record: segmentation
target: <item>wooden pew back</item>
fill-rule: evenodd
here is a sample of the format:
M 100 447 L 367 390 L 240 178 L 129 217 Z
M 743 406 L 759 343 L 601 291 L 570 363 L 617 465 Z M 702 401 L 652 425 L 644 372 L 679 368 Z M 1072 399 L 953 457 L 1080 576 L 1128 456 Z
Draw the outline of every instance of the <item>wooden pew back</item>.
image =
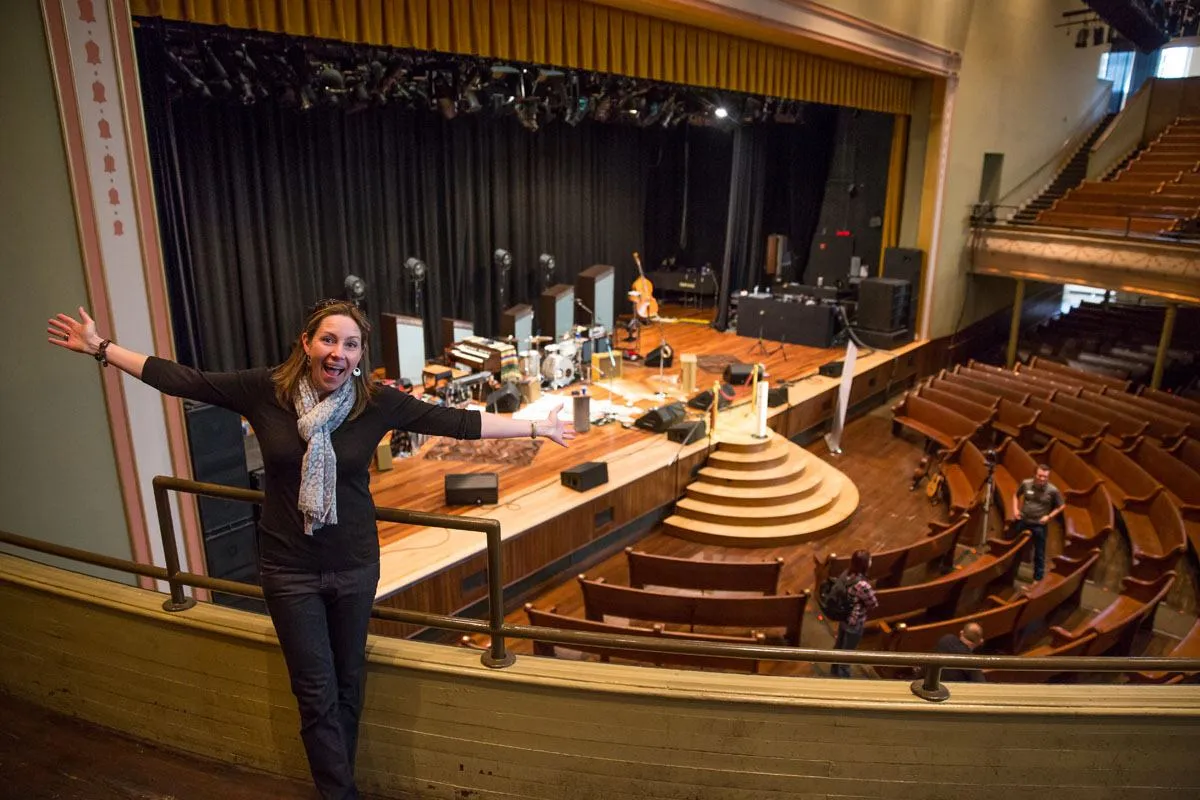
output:
M 630 585 L 635 588 L 654 586 L 705 591 L 723 591 L 756 592 L 764 594 L 777 594 L 779 578 L 783 567 L 783 559 L 778 557 L 771 561 L 705 561 L 656 555 L 626 548 Z
M 1129 452 L 1132 459 L 1164 487 L 1170 493 L 1182 503 L 1187 505 L 1200 506 L 1200 474 L 1190 466 L 1174 456 L 1168 451 L 1145 439 L 1139 439 Z
M 947 634 L 957 635 L 966 624 L 974 622 L 982 626 L 985 642 L 1011 635 L 1016 621 L 1028 603 L 1022 596 L 1013 602 L 951 619 L 910 626 L 905 623 L 884 627 L 882 631 L 883 637 L 878 649 L 899 652 L 934 652 L 938 641 Z
M 1125 453 L 1104 442 L 1099 442 L 1089 450 L 1080 451 L 1079 455 L 1105 480 L 1111 496 L 1118 508 L 1123 508 L 1130 499 L 1150 500 L 1163 486 L 1136 463 Z
M 660 625 L 648 628 L 612 624 L 558 614 L 555 609 L 540 610 L 526 603 L 524 608 L 530 624 L 534 626 L 628 636 L 641 636 L 674 640 L 686 640 L 710 643 L 718 642 L 740 644 L 764 645 L 766 637 L 762 632 L 753 632 L 748 636 L 723 636 L 666 630 Z M 759 659 L 740 659 L 678 653 L 659 653 L 581 644 L 561 645 L 534 639 L 534 654 L 552 657 L 556 656 L 556 646 L 599 656 L 603 662 L 613 658 L 649 662 L 659 666 L 679 666 L 749 672 L 758 672 L 760 667 Z
M 1096 383 L 1113 388 L 1122 392 L 1129 391 L 1130 381 L 1111 377 L 1106 375 L 1073 368 L 1035 355 L 1031 360 L 1032 366 L 1041 370 L 1060 373 L 1068 377 L 1074 377 L 1077 381 Z
M 799 646 L 804 609 L 809 596 L 808 592 L 796 595 L 774 595 L 759 597 L 732 597 L 701 595 L 680 595 L 609 584 L 600 580 L 590 580 L 581 575 L 578 580 L 584 598 L 585 612 L 588 619 L 602 621 L 608 616 L 681 625 L 744 628 L 784 628 L 787 644 Z

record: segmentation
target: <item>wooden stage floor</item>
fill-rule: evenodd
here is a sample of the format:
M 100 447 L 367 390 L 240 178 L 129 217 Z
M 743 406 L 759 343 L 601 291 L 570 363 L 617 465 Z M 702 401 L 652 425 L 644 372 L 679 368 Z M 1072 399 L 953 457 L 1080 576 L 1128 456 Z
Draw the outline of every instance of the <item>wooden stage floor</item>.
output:
M 608 424 L 579 435 L 566 449 L 545 441 L 529 464 L 439 460 L 426 457 L 439 440 L 427 441 L 413 456 L 395 460 L 393 470 L 380 472 L 372 468 L 371 488 L 377 505 L 423 511 L 500 518 L 506 539 L 535 524 L 565 513 L 580 502 L 581 494 L 560 487 L 559 472 L 590 460 L 609 462 L 610 484 L 629 479 L 678 457 L 680 448 L 661 435 L 619 424 Z M 680 386 L 680 354 L 691 353 L 719 362 L 730 360 L 765 363 L 771 383 L 802 381 L 791 389 L 829 387 L 837 379 L 816 376 L 818 367 L 843 357 L 843 348 L 825 349 L 766 342 L 767 357 L 754 339 L 717 331 L 709 323 L 713 312 L 666 306 L 661 315 L 674 320 L 643 332 L 639 350 L 644 355 L 665 340 L 675 349 L 674 367 L 665 370 L 625 361 L 622 378 L 588 385 L 593 402 L 629 405 L 627 420 L 665 403 L 687 399 Z M 381 523 L 382 573 L 379 597 L 386 596 L 476 552 L 482 547 L 482 537 L 465 532 Z M 500 505 L 487 507 L 447 507 L 444 503 L 444 476 L 448 473 L 497 472 L 500 478 Z M 697 370 L 697 392 L 721 379 L 721 371 Z M 737 387 L 734 404 L 749 400 L 749 387 Z M 577 384 L 556 393 L 568 403 Z

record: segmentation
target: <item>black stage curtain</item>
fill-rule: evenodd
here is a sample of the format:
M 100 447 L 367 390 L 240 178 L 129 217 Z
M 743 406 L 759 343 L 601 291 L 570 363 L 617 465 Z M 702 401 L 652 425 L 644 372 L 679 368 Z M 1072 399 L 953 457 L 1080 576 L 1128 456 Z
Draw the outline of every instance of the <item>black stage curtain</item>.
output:
M 762 270 L 763 256 L 765 248 L 763 225 L 764 204 L 768 181 L 767 166 L 769 128 L 765 126 L 747 126 L 736 129 L 734 135 L 725 249 L 722 265 L 720 285 L 726 288 L 719 299 L 718 314 L 714 326 L 724 331 L 729 321 L 730 293 L 748 287 Z
M 792 275 L 783 276 L 786 280 L 801 281 L 820 219 L 832 159 L 836 145 L 838 110 L 835 106 L 811 104 L 804 106 L 802 121 L 795 125 L 782 125 L 769 128 L 767 197 L 764 210 L 764 234 L 783 233 L 789 237 L 789 250 L 794 254 Z
M 661 268 L 667 260 L 677 269 L 709 265 L 720 269 L 725 248 L 734 137 L 729 129 L 681 125 L 672 129 L 654 131 L 648 176 L 644 263 L 647 270 Z
M 618 311 L 625 311 L 622 293 L 636 275 L 631 252 L 642 249 L 648 271 L 673 258 L 676 269 L 712 264 L 720 276 L 723 296 L 761 282 L 766 234 L 787 232 L 793 252 L 807 254 L 818 222 L 836 133 L 836 108 L 808 105 L 801 124 L 759 124 L 734 128 L 684 125 L 669 130 L 585 121 L 576 128 L 553 122 L 532 133 L 513 119 L 474 114 L 449 120 L 392 106 L 349 113 L 335 107 L 288 111 L 266 101 L 247 107 L 228 102 L 168 98 L 160 25 L 150 21 L 136 28 L 150 148 L 178 356 L 182 362 L 211 370 L 278 363 L 285 357 L 309 307 L 319 298 L 340 296 L 345 275 L 356 274 L 368 283 L 367 316 L 376 322 L 380 311 L 416 314 L 417 292 L 402 268 L 408 256 L 419 257 L 430 267 L 420 298 L 430 353 L 441 350 L 440 316 L 468 319 L 483 336 L 497 332 L 501 308 L 535 300 L 543 287 L 537 256 L 550 252 L 559 265 L 553 282 L 573 283 L 579 272 L 598 262 L 616 267 Z M 496 248 L 509 249 L 515 262 L 504 288 L 491 261 Z M 721 306 L 720 327 L 728 321 L 728 299 Z
M 440 315 L 469 319 L 485 336 L 498 330 L 499 302 L 491 252 L 502 246 L 515 256 L 505 303 L 532 302 L 541 288 L 537 255 L 550 252 L 559 264 L 555 281 L 573 283 L 579 271 L 599 262 L 617 266 L 618 291 L 636 275 L 630 254 L 641 247 L 649 149 L 642 130 L 623 126 L 585 123 L 574 129 L 558 123 L 531 134 L 511 118 L 463 117 L 452 120 L 385 107 L 350 115 L 339 109 L 281 110 L 268 102 L 246 107 L 214 102 L 176 101 L 163 113 L 163 91 L 144 92 L 180 357 L 209 370 L 279 363 L 286 355 L 310 305 L 320 298 L 340 295 L 348 272 L 368 282 L 368 316 L 377 321 L 379 311 L 414 312 L 414 292 L 402 271 L 407 256 L 418 256 L 430 266 L 423 293 L 428 347 L 440 349 Z

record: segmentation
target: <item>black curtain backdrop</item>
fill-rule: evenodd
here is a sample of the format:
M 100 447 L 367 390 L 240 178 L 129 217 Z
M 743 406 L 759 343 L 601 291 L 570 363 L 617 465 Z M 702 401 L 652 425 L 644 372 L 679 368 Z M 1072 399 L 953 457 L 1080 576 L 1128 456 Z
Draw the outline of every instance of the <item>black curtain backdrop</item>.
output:
M 674 259 L 675 269 L 712 265 L 719 271 L 724 257 L 731 171 L 733 164 L 733 133 L 730 129 L 681 125 L 673 129 L 656 131 L 648 170 L 647 203 L 644 264 L 647 270 L 659 269 L 665 259 Z
M 537 256 L 546 251 L 558 261 L 555 282 L 573 283 L 579 272 L 596 263 L 616 266 L 617 311 L 625 311 L 624 291 L 637 273 L 630 253 L 640 249 L 648 271 L 673 257 L 677 268 L 714 265 L 726 296 L 761 281 L 766 234 L 787 232 L 793 252 L 807 253 L 818 221 L 836 133 L 836 108 L 807 105 L 803 124 L 762 124 L 732 128 L 682 125 L 670 130 L 586 121 L 577 128 L 554 122 L 531 134 L 514 119 L 472 114 L 452 120 L 389 106 L 351 113 L 335 108 L 287 110 L 265 101 L 245 108 L 234 103 L 167 97 L 161 31 L 152 20 L 136 28 L 151 156 L 178 358 L 206 370 L 276 364 L 286 356 L 309 307 L 320 298 L 341 296 L 345 275 L 354 274 L 368 282 L 367 317 L 377 323 L 381 311 L 415 314 L 415 290 L 402 266 L 411 255 L 429 264 L 421 301 L 429 352 L 440 352 L 442 315 L 470 320 L 480 335 L 495 335 L 502 306 L 500 278 L 491 261 L 495 248 L 509 249 L 515 260 L 503 290 L 503 306 L 535 301 L 542 287 Z M 728 322 L 727 300 L 719 322 Z
M 800 281 L 820 220 L 837 134 L 838 107 L 812 104 L 804 106 L 802 122 L 796 125 L 778 126 L 769 129 L 766 199 L 764 210 L 764 234 L 783 233 L 789 237 L 789 250 L 794 254 L 792 274 L 784 276 L 785 280 Z M 886 182 L 886 173 L 879 179 Z
M 768 183 L 768 141 L 771 132 L 769 126 L 746 126 L 736 129 L 734 134 L 725 248 L 722 264 L 720 286 L 736 290 L 750 286 L 763 271 L 765 240 L 763 229 L 764 206 Z M 718 314 L 714 325 L 723 331 L 729 323 L 730 293 L 726 290 L 719 299 Z

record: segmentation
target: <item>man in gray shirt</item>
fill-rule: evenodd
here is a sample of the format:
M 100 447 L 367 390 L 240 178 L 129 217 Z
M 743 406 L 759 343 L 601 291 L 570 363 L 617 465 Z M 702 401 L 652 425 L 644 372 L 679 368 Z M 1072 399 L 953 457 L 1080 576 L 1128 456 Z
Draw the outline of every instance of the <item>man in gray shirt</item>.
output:
M 1013 517 L 1016 521 L 1015 528 L 1018 533 L 1028 529 L 1032 535 L 1034 547 L 1033 568 L 1033 577 L 1035 582 L 1043 579 L 1045 567 L 1045 548 L 1048 522 L 1061 513 L 1065 508 L 1063 496 L 1057 487 L 1049 482 L 1050 466 L 1041 463 L 1036 469 L 1034 478 L 1022 480 L 1013 498 Z

